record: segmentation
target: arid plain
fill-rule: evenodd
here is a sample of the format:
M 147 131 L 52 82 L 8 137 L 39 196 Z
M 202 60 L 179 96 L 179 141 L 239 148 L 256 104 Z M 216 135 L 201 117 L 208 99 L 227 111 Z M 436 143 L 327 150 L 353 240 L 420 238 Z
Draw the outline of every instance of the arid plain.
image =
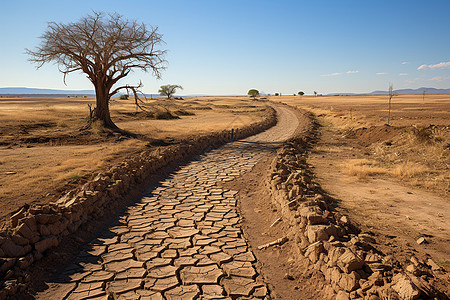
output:
M 155 99 L 148 102 L 148 112 L 138 112 L 131 100 L 114 100 L 111 105 L 112 117 L 118 126 L 128 132 L 126 136 L 94 127 L 89 130 L 79 130 L 85 125 L 89 105 L 95 101 L 92 97 L 74 97 L 70 98 L 0 97 L 0 217 L 3 225 L 7 224 L 8 217 L 24 205 L 46 203 L 56 200 L 68 191 L 89 181 L 97 174 L 147 149 L 155 149 L 177 144 L 197 136 L 250 125 L 263 120 L 270 112 L 266 105 L 268 100 L 287 104 L 309 113 L 314 121 L 318 123 L 318 138 L 309 150 L 307 160 L 315 178 L 327 194 L 337 202 L 336 211 L 348 216 L 352 223 L 375 236 L 379 250 L 406 265 L 413 254 L 423 260 L 430 258 L 447 272 L 450 266 L 450 229 L 447 214 L 450 209 L 449 197 L 450 129 L 450 95 L 401 95 L 393 97 L 389 126 L 387 96 L 268 96 L 255 100 L 245 97 L 201 97 L 178 100 Z M 255 189 L 264 185 L 261 180 L 268 166 L 260 162 L 253 171 L 226 185 L 246 192 L 247 203 L 255 203 L 267 209 L 262 219 L 258 215 L 264 210 L 241 203 L 244 216 L 244 227 L 253 247 L 258 246 L 258 236 L 268 235 L 260 228 L 267 228 L 278 216 L 268 203 L 262 203 L 265 192 Z M 298 270 L 289 269 L 293 262 L 283 255 L 283 247 L 275 247 L 266 252 L 266 257 L 260 258 L 265 264 L 265 276 L 270 279 L 273 293 L 284 299 L 296 296 L 299 289 L 310 297 L 321 297 L 316 294 L 315 277 L 309 278 Z M 284 225 L 274 229 L 274 237 L 282 233 Z M 304 281 L 295 286 L 291 281 L 291 276 Z M 273 263 L 283 263 L 280 269 Z

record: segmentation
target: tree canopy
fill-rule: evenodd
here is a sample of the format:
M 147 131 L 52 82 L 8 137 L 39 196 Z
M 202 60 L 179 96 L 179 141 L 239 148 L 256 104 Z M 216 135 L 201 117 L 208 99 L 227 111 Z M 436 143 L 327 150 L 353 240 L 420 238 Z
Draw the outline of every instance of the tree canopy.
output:
M 298 94 L 298 95 L 303 96 L 304 94 L 304 92 L 303 91 L 299 91 Z
M 255 89 L 250 89 L 247 94 L 251 97 L 256 98 L 258 95 L 259 97 L 259 91 Z
M 93 114 L 95 120 L 100 120 L 106 127 L 118 129 L 110 117 L 109 106 L 110 98 L 121 90 L 131 91 L 134 95 L 136 104 L 138 105 L 138 94 L 143 84 L 115 86 L 118 82 L 134 70 L 140 70 L 146 72 L 152 71 L 155 77 L 160 78 L 161 70 L 165 69 L 166 62 L 164 58 L 166 51 L 159 48 L 163 42 L 162 35 L 158 33 L 158 29 L 134 20 L 129 20 L 116 13 L 106 15 L 100 12 L 95 12 L 75 22 L 66 24 L 50 22 L 46 31 L 40 38 L 42 43 L 34 50 L 26 49 L 30 61 L 37 64 L 37 68 L 42 67 L 45 63 L 54 62 L 58 65 L 59 70 L 64 74 L 64 84 L 67 74 L 78 71 L 85 73 L 94 86 L 96 94 L 96 106 Z
M 169 100 L 174 94 L 175 94 L 177 89 L 183 89 L 183 87 L 179 85 L 169 84 L 165 85 L 161 85 L 159 91 L 160 95 L 167 96 Z

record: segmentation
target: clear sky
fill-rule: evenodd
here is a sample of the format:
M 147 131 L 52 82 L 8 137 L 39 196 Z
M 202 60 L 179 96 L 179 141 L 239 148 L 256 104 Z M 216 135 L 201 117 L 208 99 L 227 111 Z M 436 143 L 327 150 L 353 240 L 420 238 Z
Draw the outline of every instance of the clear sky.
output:
M 325 94 L 335 92 L 369 92 L 375 90 L 387 90 L 390 81 L 395 89 L 425 87 L 450 88 L 450 0 L 379 0 L 375 1 L 355 0 L 304 1 L 272 0 L 187 0 L 183 1 L 159 0 L 132 1 L 100 0 L 15 0 L 0 2 L 2 13 L 0 20 L 0 87 L 31 87 L 65 89 L 93 89 L 90 83 L 83 74 L 69 74 L 66 87 L 56 66 L 50 63 L 38 70 L 27 59 L 24 49 L 36 47 L 39 43 L 39 37 L 45 30 L 49 21 L 66 23 L 75 21 L 93 11 L 117 12 L 131 19 L 136 19 L 152 26 L 158 26 L 166 42 L 168 69 L 162 73 L 162 80 L 155 80 L 151 74 L 137 72 L 129 76 L 128 83 L 135 84 L 141 79 L 146 93 L 156 93 L 161 84 L 178 84 L 184 87 L 182 94 L 245 94 L 251 87 L 269 93 L 280 92 L 284 94 L 292 94 L 301 90 L 311 95 L 314 91 Z

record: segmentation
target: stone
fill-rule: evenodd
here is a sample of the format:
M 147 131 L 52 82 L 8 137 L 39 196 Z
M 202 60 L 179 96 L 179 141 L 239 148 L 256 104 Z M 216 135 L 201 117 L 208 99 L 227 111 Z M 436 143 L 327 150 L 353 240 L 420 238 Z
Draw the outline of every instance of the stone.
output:
M 212 254 L 209 256 L 211 260 L 215 262 L 219 265 L 222 265 L 223 263 L 230 262 L 233 258 L 229 255 L 223 252 L 218 252 L 220 253 L 216 253 Z
M 167 300 L 177 300 L 192 299 L 196 299 L 199 294 L 200 294 L 200 290 L 198 286 L 196 285 L 185 285 L 181 286 L 178 286 L 164 293 L 164 297 L 165 296 Z
M 19 234 L 28 240 L 34 240 L 37 235 L 37 234 L 32 231 L 28 226 L 27 224 L 23 223 L 22 223 L 15 229 L 15 233 L 17 233 Z
M 115 279 L 116 280 L 121 279 L 140 278 L 144 278 L 147 274 L 147 270 L 144 268 L 131 268 L 116 274 Z
M 194 266 L 197 263 L 198 259 L 193 257 L 187 256 L 183 256 L 178 258 L 174 261 L 174 265 L 178 267 L 190 266 Z
M 420 295 L 420 291 L 417 288 L 409 279 L 406 275 L 399 273 L 392 277 L 392 289 L 396 292 L 397 292 L 400 298 L 403 299 L 409 299 L 411 300 L 418 299 Z
M 101 255 L 102 258 L 105 263 L 117 261 L 121 261 L 134 258 L 133 257 L 133 253 L 129 250 L 131 249 L 122 249 L 124 250 L 120 250 L 111 252 L 107 252 Z
M 194 228 L 175 227 L 177 228 L 169 229 L 168 231 L 169 235 L 173 238 L 182 238 L 191 237 L 200 232 L 198 230 Z
M 243 261 L 248 261 L 252 263 L 256 262 L 256 259 L 253 253 L 249 251 L 246 252 L 238 254 L 233 257 L 234 260 Z
M 419 244 L 419 245 L 428 243 L 426 239 L 423 237 L 419 237 L 421 238 L 417 239 L 416 243 Z
M 337 263 L 337 264 L 340 268 L 340 269 L 346 273 L 350 273 L 353 271 L 360 269 L 364 266 L 364 261 L 353 253 L 350 249 L 345 249 L 344 253 L 338 258 Z
M 127 260 L 115 262 L 110 262 L 105 264 L 105 270 L 116 273 L 132 268 L 141 268 L 145 265 L 144 264 L 143 262 L 139 262 L 132 259 Z
M 346 292 L 341 290 L 341 291 L 338 292 L 336 296 L 335 300 L 349 300 L 350 298 L 350 297 L 349 293 Z
M 111 280 L 114 276 L 114 273 L 101 270 L 100 271 L 96 271 L 91 273 L 85 277 L 83 278 L 81 282 L 87 283 L 92 282 L 98 282 L 107 281 Z
M 152 291 L 163 292 L 172 288 L 176 287 L 179 283 L 177 276 L 171 276 L 173 277 L 161 278 L 147 278 L 145 279 L 144 288 L 152 290 Z
M 156 258 L 153 259 L 147 262 L 146 263 L 146 267 L 149 271 L 150 270 L 154 268 L 158 268 L 163 266 L 167 266 L 171 264 L 172 263 L 172 259 L 156 257 Z
M 428 267 L 429 265 L 433 271 L 440 270 L 442 269 L 441 266 L 440 266 L 430 258 L 428 258 L 427 263 Z
M 349 292 L 356 290 L 359 286 L 359 281 L 360 277 L 358 273 L 354 271 L 350 273 L 351 274 L 342 273 L 340 279 L 338 283 L 338 285 L 346 291 Z
M 261 285 L 263 286 L 256 287 L 252 295 L 255 297 L 262 298 L 264 298 L 268 296 L 268 291 L 266 286 L 265 285 Z
M 25 246 L 29 244 L 29 240 L 25 238 L 18 234 L 15 234 L 11 236 L 11 240 L 17 245 L 21 246 Z
M 52 247 L 56 247 L 58 244 L 59 243 L 57 238 L 54 236 L 50 236 L 41 240 L 35 244 L 35 249 L 39 252 L 41 253 L 48 249 Z
M 107 290 L 109 294 L 116 295 L 141 288 L 143 283 L 143 279 L 126 279 L 122 280 L 115 280 L 106 284 L 106 290 Z
M 223 285 L 227 293 L 227 295 L 234 299 L 240 297 L 249 297 L 254 289 L 257 285 L 257 283 L 253 280 L 248 278 L 232 276 L 233 277 L 228 277 L 224 278 L 221 282 Z
M 202 295 L 205 296 L 212 296 L 210 297 L 219 296 L 223 296 L 224 292 L 224 289 L 219 285 L 203 285 L 202 288 Z
M 327 226 L 325 225 L 308 225 L 306 231 L 306 236 L 307 236 L 310 243 L 314 243 L 318 241 L 324 241 L 328 240 L 329 236 L 327 232 Z
M 183 268 L 180 272 L 180 276 L 183 284 L 217 284 L 219 279 L 219 278 L 223 276 L 223 272 L 219 269 L 217 265 L 209 265 L 207 266 L 198 267 L 196 266 L 188 266 Z
M 78 284 L 77 288 L 71 293 L 67 299 L 76 300 L 87 299 L 95 297 L 100 296 L 106 295 L 106 292 L 103 287 L 103 282 L 97 282 L 93 283 L 82 283 Z
M 147 300 L 162 300 L 164 299 L 161 293 L 153 291 L 146 290 L 140 289 L 135 290 L 131 291 L 118 295 L 117 299 L 120 300 L 140 300 L 138 299 Z
M 7 257 L 20 257 L 25 255 L 25 248 L 16 244 L 10 239 L 6 239 L 3 243 L 1 247 L 1 248 Z
M 23 257 L 18 260 L 18 264 L 20 268 L 20 269 L 24 270 L 28 268 L 34 261 L 34 258 L 32 254 L 29 254 L 24 257 Z
M 223 269 L 227 274 L 229 276 L 233 275 L 243 277 L 252 278 L 256 275 L 256 271 L 253 266 L 250 262 L 235 261 L 231 261 L 233 262 L 223 264 Z
M 148 273 L 147 277 L 154 278 L 165 278 L 175 276 L 178 269 L 177 267 L 169 265 L 165 265 L 167 266 L 160 266 L 150 269 Z

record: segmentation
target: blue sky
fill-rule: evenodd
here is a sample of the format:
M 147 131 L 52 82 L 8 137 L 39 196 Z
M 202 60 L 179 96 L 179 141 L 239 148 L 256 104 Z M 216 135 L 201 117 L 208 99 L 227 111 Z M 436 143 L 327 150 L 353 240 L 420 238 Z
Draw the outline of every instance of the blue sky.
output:
M 27 59 L 24 49 L 36 47 L 39 43 L 39 37 L 45 30 L 49 21 L 66 23 L 76 21 L 81 17 L 94 11 L 117 12 L 131 19 L 136 19 L 153 26 L 158 26 L 166 42 L 168 69 L 163 72 L 162 80 L 155 80 L 150 73 L 136 72 L 128 77 L 127 82 L 133 84 L 142 80 L 145 93 L 156 93 L 161 84 L 181 84 L 184 88 L 183 94 L 245 94 L 251 87 L 269 93 L 279 92 L 290 95 L 303 89 L 307 94 L 341 92 L 369 92 L 375 90 L 387 90 L 390 81 L 395 89 L 425 87 L 450 88 L 450 0 L 363 1 L 359 0 L 323 1 L 208 0 L 165 1 L 65 0 L 14 0 L 0 3 L 3 13 L 0 19 L 0 87 L 19 86 L 64 89 L 92 89 L 91 84 L 83 74 L 69 74 L 66 87 L 56 65 L 49 64 L 38 70 Z

